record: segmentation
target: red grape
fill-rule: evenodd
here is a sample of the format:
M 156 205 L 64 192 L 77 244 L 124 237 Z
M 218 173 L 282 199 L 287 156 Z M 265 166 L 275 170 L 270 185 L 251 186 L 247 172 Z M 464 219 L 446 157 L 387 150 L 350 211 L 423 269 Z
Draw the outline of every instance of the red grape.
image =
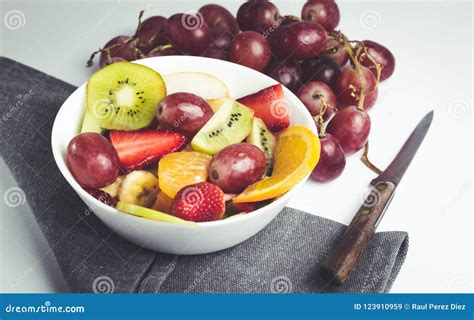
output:
M 365 98 L 363 107 L 366 111 L 370 110 L 377 100 L 378 95 L 377 82 L 375 77 L 371 71 L 368 68 L 361 66 L 362 77 L 360 76 L 356 69 L 350 68 L 345 69 L 339 77 L 336 83 L 335 91 L 337 94 L 338 103 L 340 107 L 344 107 L 354 105 L 358 105 L 361 97 L 361 90 L 365 91 Z
M 154 57 L 165 56 L 182 55 L 182 53 L 177 50 L 177 49 L 170 45 L 163 45 L 165 46 L 160 46 L 148 52 L 147 57 Z
M 199 9 L 199 13 L 202 15 L 204 20 L 210 28 L 212 33 L 217 37 L 218 37 L 224 34 L 229 34 L 233 36 L 237 35 L 240 31 L 236 18 L 225 8 L 219 5 L 215 4 L 209 4 L 204 6 Z
M 314 81 L 320 81 L 325 83 L 334 89 L 336 82 L 339 77 L 341 73 L 340 68 L 336 63 L 331 60 L 327 58 L 321 57 L 316 57 L 311 59 L 305 60 L 302 66 L 303 72 L 303 79 L 305 82 Z
M 299 64 L 291 61 L 283 62 L 276 60 L 274 60 L 269 66 L 266 71 L 267 74 L 274 79 L 282 84 L 295 93 L 296 93 L 302 84 L 302 72 L 301 68 Z
M 339 9 L 337 5 L 334 0 L 309 0 L 304 6 L 302 10 L 302 16 L 303 20 L 316 22 L 322 25 L 326 30 L 331 31 L 335 29 L 339 23 L 340 19 L 340 14 Z
M 237 15 L 237 19 L 239 26 L 242 31 L 253 31 L 261 33 L 267 32 L 278 27 L 281 22 L 282 18 L 277 7 L 271 1 L 265 1 L 251 0 L 244 3 L 239 9 Z
M 349 106 L 337 112 L 333 118 L 332 118 L 327 127 L 327 132 L 337 138 L 346 155 L 353 154 L 362 148 L 367 142 L 371 126 L 370 116 L 363 110 L 361 110 L 354 106 Z
M 387 79 L 393 74 L 395 67 L 395 58 L 393 54 L 386 47 L 370 40 L 366 40 L 362 41 L 371 56 L 382 68 L 381 72 L 380 81 L 383 81 Z M 377 73 L 375 66 L 366 56 L 364 52 L 362 51 L 358 58 L 361 64 L 369 68 L 376 77 Z
M 227 51 L 229 50 L 231 45 L 234 38 L 234 36 L 229 33 L 225 33 L 218 36 L 212 38 L 213 44 L 212 42 L 212 47 L 216 47 L 224 50 Z
M 321 109 L 323 105 L 323 99 L 327 104 L 327 109 L 323 115 L 323 119 L 326 120 L 334 114 L 334 110 L 336 107 L 336 98 L 331 88 L 322 82 L 312 81 L 305 84 L 300 90 L 298 94 L 298 97 L 303 103 L 314 117 L 319 116 Z
M 286 15 L 282 17 L 284 18 L 283 19 L 280 25 L 282 26 L 289 25 L 290 25 L 297 22 L 301 22 L 301 19 L 298 17 L 291 15 Z
M 339 142 L 335 137 L 330 134 L 325 134 L 324 136 L 320 137 L 321 149 L 319 162 L 313 171 L 311 177 L 315 180 L 322 183 L 331 181 L 337 178 L 341 175 L 344 170 L 346 163 L 346 158 L 343 150 Z
M 86 188 L 85 191 L 98 200 L 103 203 L 107 205 L 112 207 L 116 207 L 117 202 L 118 204 L 118 199 L 113 197 L 109 194 L 103 191 L 98 189 L 94 189 Z
M 346 65 L 349 60 L 349 56 L 347 52 L 344 48 L 345 47 L 341 46 L 337 40 L 333 38 L 328 38 L 324 45 L 323 52 L 325 52 L 321 55 L 330 59 L 340 66 L 342 67 Z
M 137 31 L 137 45 L 140 50 L 145 54 L 154 48 L 158 46 L 163 45 L 167 43 L 164 33 L 164 31 L 167 21 L 166 17 L 158 16 L 154 16 L 144 20 Z
M 261 179 L 265 171 L 266 166 L 266 162 L 264 154 L 259 148 L 254 145 L 243 143 L 228 146 L 222 150 L 214 157 L 209 166 L 208 171 L 209 181 L 218 186 L 226 193 L 236 194 L 241 192 L 249 185 Z
M 69 169 L 74 177 L 81 186 L 95 189 L 104 187 L 115 181 L 119 172 L 119 162 L 117 153 L 110 142 L 103 136 L 97 133 L 82 133 L 71 140 L 67 148 L 66 161 Z
M 182 133 L 190 137 L 197 133 L 213 115 L 213 111 L 208 102 L 200 97 L 190 93 L 175 93 L 169 95 L 160 102 L 157 111 L 157 118 L 161 126 L 167 129 Z
M 243 65 L 261 72 L 265 70 L 270 63 L 271 55 L 271 48 L 267 40 L 259 33 L 252 31 L 245 31 L 236 36 L 233 41 L 229 52 L 231 61 Z
M 215 47 L 211 47 L 204 52 L 202 56 L 205 57 L 222 60 L 227 61 L 229 61 L 229 56 L 228 52 L 222 49 Z
M 128 61 L 120 57 L 113 57 L 103 61 L 100 65 L 101 69 L 102 68 L 110 64 L 117 62 L 124 62 Z
M 108 42 L 104 47 L 101 53 L 99 62 L 101 67 L 105 66 L 113 62 L 111 58 L 120 58 L 126 61 L 131 61 L 137 59 L 137 52 L 135 42 L 130 40 L 130 37 L 124 35 L 115 37 Z
M 166 25 L 165 32 L 166 36 L 170 43 L 180 51 L 187 54 L 194 55 L 201 55 L 209 46 L 211 39 L 211 33 L 208 26 L 200 15 L 185 14 L 176 14 L 170 17 Z
M 303 60 L 312 58 L 320 54 L 327 37 L 326 32 L 319 24 L 311 22 L 297 22 L 290 25 L 282 26 L 277 29 L 270 35 L 269 40 L 275 55 L 282 59 Z

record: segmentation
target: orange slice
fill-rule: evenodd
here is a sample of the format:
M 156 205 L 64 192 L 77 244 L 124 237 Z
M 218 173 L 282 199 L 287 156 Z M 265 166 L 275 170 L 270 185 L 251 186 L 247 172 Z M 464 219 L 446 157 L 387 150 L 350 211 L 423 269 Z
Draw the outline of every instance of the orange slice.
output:
M 197 183 L 202 182 L 207 180 L 208 174 L 207 169 L 212 159 L 212 156 L 202 153 L 192 151 L 194 152 L 177 152 L 168 154 L 159 161 L 158 169 L 159 187 L 168 197 L 173 198 L 179 190 L 186 186 Z
M 294 186 L 303 180 L 315 167 L 319 161 L 320 153 L 320 142 L 317 136 L 305 127 L 299 126 L 293 126 L 281 132 L 278 138 L 274 153 L 274 169 L 271 177 L 259 181 L 248 187 L 239 195 L 234 200 L 236 203 L 261 201 L 271 199 L 279 196 L 287 192 Z

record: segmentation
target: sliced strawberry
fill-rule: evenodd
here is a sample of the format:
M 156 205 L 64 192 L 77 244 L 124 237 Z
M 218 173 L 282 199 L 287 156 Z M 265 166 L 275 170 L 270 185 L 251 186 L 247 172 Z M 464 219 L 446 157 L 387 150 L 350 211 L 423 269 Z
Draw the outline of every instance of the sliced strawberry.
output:
M 281 84 L 279 84 L 264 89 L 255 93 L 239 99 L 238 102 L 254 110 L 255 112 L 255 116 L 262 119 L 267 127 L 274 132 L 287 128 L 290 124 L 289 116 L 290 110 L 285 98 L 283 88 Z
M 185 136 L 181 134 L 172 132 L 157 130 L 149 130 L 145 131 L 111 131 L 110 136 L 111 142 L 118 154 L 121 165 L 124 170 L 130 171 L 140 169 L 144 167 L 158 162 L 159 159 L 165 155 L 179 150 L 185 146 L 186 140 Z
M 225 211 L 225 203 L 223 191 L 215 185 L 208 182 L 201 182 L 196 184 L 190 185 L 183 188 L 178 192 L 173 200 L 171 208 L 171 214 L 188 221 L 201 222 L 214 221 L 220 219 L 223 215 Z

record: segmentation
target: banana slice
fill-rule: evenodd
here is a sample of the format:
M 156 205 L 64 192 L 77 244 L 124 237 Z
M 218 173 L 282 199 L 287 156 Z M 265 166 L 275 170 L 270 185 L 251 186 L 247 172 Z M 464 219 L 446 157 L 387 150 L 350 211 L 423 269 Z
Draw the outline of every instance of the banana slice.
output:
M 159 191 L 158 183 L 158 179 L 151 173 L 147 171 L 133 171 L 127 175 L 122 183 L 118 196 L 120 201 L 125 203 L 132 204 L 145 207 L 150 207 L 154 204 L 157 195 Z
M 107 193 L 112 197 L 115 198 L 118 196 L 121 185 L 123 182 L 125 178 L 125 176 L 118 176 L 116 180 L 111 184 L 107 186 L 100 189 L 101 190 Z

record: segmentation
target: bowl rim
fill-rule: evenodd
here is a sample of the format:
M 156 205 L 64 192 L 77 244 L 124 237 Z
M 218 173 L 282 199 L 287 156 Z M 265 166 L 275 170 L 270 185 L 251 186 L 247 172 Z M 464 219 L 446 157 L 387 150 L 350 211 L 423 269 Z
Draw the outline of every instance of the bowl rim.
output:
M 256 216 L 272 211 L 271 209 L 288 200 L 306 181 L 309 177 L 309 174 L 301 181 L 284 194 L 265 206 L 249 213 L 214 221 L 204 222 L 197 222 L 193 224 L 180 224 L 154 220 L 128 214 L 120 211 L 103 203 L 85 191 L 74 178 L 68 169 L 66 161 L 61 152 L 57 139 L 59 118 L 65 107 L 73 97 L 78 94 L 80 90 L 85 90 L 87 81 L 75 89 L 63 103 L 58 110 L 52 127 L 51 140 L 51 145 L 54 159 L 59 170 L 64 178 L 79 196 L 87 199 L 94 204 L 93 208 L 88 207 L 95 213 L 95 208 L 99 207 L 108 214 L 128 216 L 126 217 L 133 220 L 137 219 L 165 227 L 176 228 L 193 228 L 197 225 L 200 227 L 218 227 L 224 225 L 253 219 Z M 165 60 L 197 60 L 195 62 L 231 64 L 247 72 L 259 72 L 253 69 L 231 62 L 204 57 L 188 56 L 164 56 L 162 57 L 154 57 L 132 61 L 130 62 L 148 66 L 147 62 L 158 59 Z M 291 107 L 294 108 L 296 102 L 296 109 L 303 114 L 304 118 L 313 118 L 304 105 L 292 91 L 282 85 L 287 100 L 291 96 Z M 312 124 L 308 129 L 317 135 L 317 128 L 313 120 L 308 122 Z M 258 73 L 265 77 L 274 84 L 278 84 L 279 82 L 262 73 Z

